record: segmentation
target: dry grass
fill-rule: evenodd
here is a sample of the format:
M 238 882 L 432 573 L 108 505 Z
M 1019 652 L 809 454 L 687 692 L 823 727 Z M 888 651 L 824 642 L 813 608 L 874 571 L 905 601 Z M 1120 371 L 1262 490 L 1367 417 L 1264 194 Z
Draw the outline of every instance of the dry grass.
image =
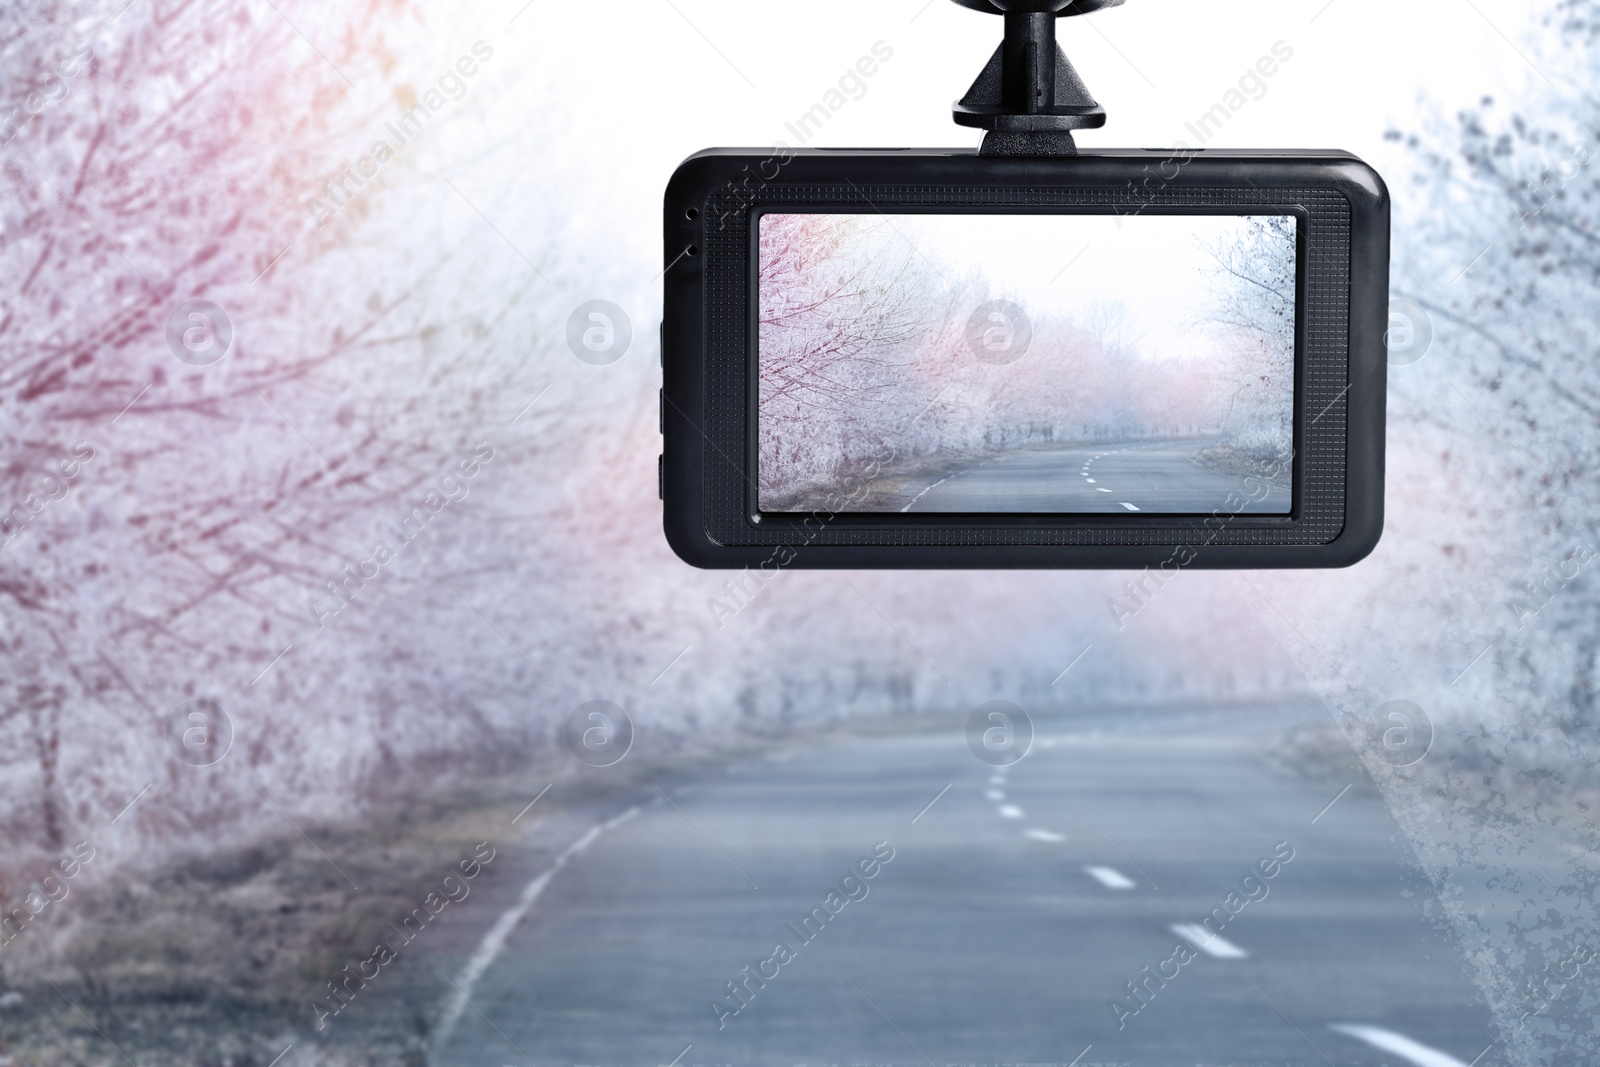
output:
M 1273 454 L 1242 449 L 1228 444 L 1219 444 L 1198 451 L 1195 455 L 1197 461 L 1218 472 L 1244 478 L 1259 478 L 1278 488 L 1292 490 L 1292 467 Z
M 158 1062 L 169 1067 L 267 1067 L 292 1041 L 299 1051 L 284 1063 L 410 1067 L 426 1063 L 427 1040 L 446 991 L 434 953 L 441 935 L 470 945 L 498 915 L 469 901 L 448 908 L 334 1020 L 317 1034 L 312 1003 L 341 970 L 371 956 L 378 940 L 399 941 L 389 924 L 412 912 L 484 840 L 499 853 L 471 885 L 474 895 L 516 877 L 517 840 L 542 819 L 663 777 L 695 773 L 713 761 L 748 750 L 748 743 L 721 753 L 684 754 L 667 766 L 635 758 L 602 773 L 565 761 L 375 808 L 359 818 L 299 825 L 305 831 L 179 858 L 143 875 L 118 870 L 115 885 L 92 884 L 85 877 L 52 920 L 27 929 L 0 956 L 0 990 L 22 993 L 24 1004 L 0 1012 L 0 1067 L 65 1067 L 69 1065 Z M 551 781 L 558 783 L 513 830 L 509 821 Z

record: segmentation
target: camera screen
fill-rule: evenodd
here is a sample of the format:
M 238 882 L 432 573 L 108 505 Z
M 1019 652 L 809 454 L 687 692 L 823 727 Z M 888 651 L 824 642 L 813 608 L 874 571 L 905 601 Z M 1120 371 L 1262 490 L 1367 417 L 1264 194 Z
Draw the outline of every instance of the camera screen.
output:
M 768 212 L 759 219 L 758 434 L 759 507 L 763 512 L 1149 514 L 1287 515 L 1292 511 L 1298 230 L 1295 215 L 974 215 Z

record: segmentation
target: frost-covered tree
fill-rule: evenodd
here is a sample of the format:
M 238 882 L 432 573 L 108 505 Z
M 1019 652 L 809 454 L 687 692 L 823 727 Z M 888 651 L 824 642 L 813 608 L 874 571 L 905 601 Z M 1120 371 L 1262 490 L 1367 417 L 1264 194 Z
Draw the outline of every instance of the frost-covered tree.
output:
M 1502 477 L 1529 519 L 1531 562 L 1502 576 L 1504 607 L 1495 620 L 1512 637 L 1502 643 L 1501 664 L 1527 699 L 1577 739 L 1600 723 L 1600 584 L 1594 576 L 1600 561 L 1600 379 L 1595 358 L 1600 346 L 1600 104 L 1587 90 L 1600 75 L 1600 5 L 1591 0 L 1560 0 L 1543 20 L 1547 41 L 1562 43 L 1541 51 L 1539 62 L 1561 85 L 1510 104 L 1487 98 L 1460 113 L 1454 130 L 1405 135 L 1424 163 L 1433 254 L 1418 275 L 1454 280 L 1448 285 L 1415 285 L 1406 290 L 1428 310 L 1453 353 L 1448 371 L 1461 398 L 1456 421 L 1486 436 L 1499 453 Z M 1536 628 L 1552 635 L 1555 661 L 1529 655 L 1524 638 Z
M 361 223 L 393 178 L 415 172 L 404 156 L 323 228 L 306 207 L 395 111 L 389 98 L 354 93 L 394 67 L 393 36 L 413 32 L 407 4 L 369 4 L 370 33 L 325 41 L 320 57 L 293 24 L 318 29 L 314 10 L 190 0 L 148 14 L 115 4 L 32 4 L 0 12 L 0 121 L 0 178 L 0 720 L 4 865 L 54 853 L 85 827 L 104 824 L 147 784 L 157 787 L 123 825 L 164 835 L 171 844 L 228 822 L 260 820 L 256 783 L 285 794 L 349 796 L 425 751 L 460 744 L 487 692 L 455 684 L 486 651 L 471 644 L 421 656 L 367 606 L 384 594 L 345 572 L 370 558 L 386 524 L 400 524 L 488 434 L 502 471 L 528 459 L 527 439 L 493 431 L 517 362 L 484 356 L 488 324 L 528 298 L 511 287 L 485 294 L 465 256 Z M 232 762 L 256 775 L 196 775 L 168 753 L 164 725 L 180 704 L 201 697 L 221 699 L 239 730 Z M 417 598 L 423 611 L 461 610 L 456 592 L 440 582 Z M 333 584 L 355 605 L 332 619 L 311 607 Z M 304 720 L 337 706 L 330 734 L 313 742 Z M 426 713 L 393 730 L 395 691 Z M 215 312 L 173 314 L 197 297 L 222 307 L 233 337 Z M 531 430 L 550 416 L 535 410 L 520 425 Z M 422 568 L 422 547 L 411 547 L 406 566 Z
M 1282 216 L 1247 216 L 1244 227 L 1209 249 L 1216 263 L 1217 288 L 1207 320 L 1228 350 L 1225 377 L 1229 392 L 1227 424 L 1237 446 L 1261 462 L 1284 458 L 1292 448 L 1294 409 L 1294 365 L 1297 289 L 1296 220 Z
M 941 293 L 931 272 L 888 222 L 860 216 L 794 214 L 765 216 L 760 241 L 761 306 L 759 335 L 762 489 L 768 493 L 785 484 L 827 481 L 847 473 L 851 464 L 877 452 L 904 409 L 913 408 L 918 398 L 896 388 L 896 371 L 914 363 L 923 336 L 937 321 Z
M 1333 583 L 1275 579 L 1271 595 L 1290 610 L 1319 660 L 1304 659 L 1385 790 L 1431 876 L 1449 888 L 1446 907 L 1501 1024 L 1509 1056 L 1528 1063 L 1590 1062 L 1596 1055 L 1594 990 L 1575 981 L 1551 996 L 1550 975 L 1573 943 L 1592 943 L 1596 923 L 1592 812 L 1597 765 L 1596 658 L 1600 645 L 1600 495 L 1594 473 L 1600 456 L 1600 392 L 1595 355 L 1600 336 L 1600 107 L 1591 90 L 1600 71 L 1600 5 L 1593 0 L 1555 0 L 1533 15 L 1538 39 L 1518 43 L 1539 73 L 1509 99 L 1480 98 L 1447 121 L 1388 134 L 1410 148 L 1411 173 L 1390 178 L 1396 195 L 1394 295 L 1422 306 L 1411 325 L 1434 339 L 1415 364 L 1390 367 L 1389 531 L 1374 558 Z M 1424 706 L 1434 722 L 1433 749 L 1417 773 L 1392 774 L 1368 742 L 1376 707 L 1401 695 Z

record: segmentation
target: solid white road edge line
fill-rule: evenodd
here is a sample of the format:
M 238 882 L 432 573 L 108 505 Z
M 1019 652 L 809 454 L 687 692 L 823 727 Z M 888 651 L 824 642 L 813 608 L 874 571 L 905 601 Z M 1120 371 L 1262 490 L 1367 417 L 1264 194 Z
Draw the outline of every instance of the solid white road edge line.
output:
M 442 1018 L 432 1041 L 433 1049 L 438 1050 L 445 1046 L 465 1009 L 475 984 L 502 952 L 510 935 L 528 914 L 552 879 L 570 860 L 584 851 L 604 833 L 639 814 L 641 808 L 636 805 L 610 820 L 592 827 L 560 853 L 546 870 L 530 882 L 515 905 L 503 913 L 483 938 L 466 964 L 454 979 L 462 997 L 452 1002 Z
M 923 490 L 916 495 L 911 502 L 901 509 L 901 513 L 908 513 L 913 506 L 924 496 L 933 489 L 943 484 L 950 479 L 942 478 L 939 482 L 934 483 Z

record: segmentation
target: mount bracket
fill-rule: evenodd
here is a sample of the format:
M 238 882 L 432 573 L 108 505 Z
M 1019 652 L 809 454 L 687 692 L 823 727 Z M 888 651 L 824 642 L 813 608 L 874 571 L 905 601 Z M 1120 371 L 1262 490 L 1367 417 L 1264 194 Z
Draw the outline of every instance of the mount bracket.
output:
M 965 96 L 954 105 L 953 116 L 956 124 L 987 130 L 980 155 L 1031 156 L 1072 156 L 1078 153 L 1071 131 L 1104 127 L 1107 117 L 1056 42 L 1056 20 L 1121 5 L 1125 0 L 953 0 L 961 6 L 1004 17 L 1004 40 Z

